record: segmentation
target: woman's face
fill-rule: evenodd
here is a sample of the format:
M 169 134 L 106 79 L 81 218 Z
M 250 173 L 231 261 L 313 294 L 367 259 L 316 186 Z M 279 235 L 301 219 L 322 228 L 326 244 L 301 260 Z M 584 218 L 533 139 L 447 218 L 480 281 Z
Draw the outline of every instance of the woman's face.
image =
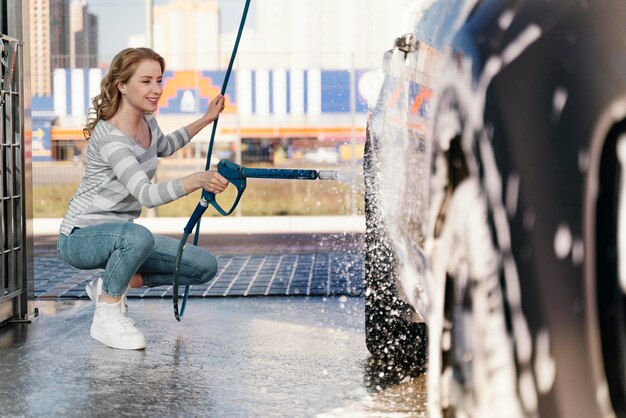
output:
M 161 68 L 158 62 L 153 60 L 144 60 L 139 63 L 135 72 L 127 82 L 122 84 L 120 89 L 128 103 L 133 107 L 143 111 L 151 113 L 156 111 L 158 107 L 158 102 L 163 90 L 162 85 L 162 73 Z

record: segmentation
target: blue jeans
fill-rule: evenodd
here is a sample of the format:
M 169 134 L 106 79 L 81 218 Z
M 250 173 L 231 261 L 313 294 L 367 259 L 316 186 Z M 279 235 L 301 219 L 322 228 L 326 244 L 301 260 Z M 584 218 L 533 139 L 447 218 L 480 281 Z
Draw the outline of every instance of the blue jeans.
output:
M 69 264 L 80 269 L 91 269 L 104 268 L 102 291 L 112 297 L 120 296 L 127 288 L 132 276 L 140 272 L 147 286 L 172 285 L 176 256 L 180 240 L 152 234 L 147 228 L 137 224 L 128 222 L 117 222 L 94 225 L 81 228 L 75 228 L 69 236 L 59 234 L 58 245 L 58 254 Z M 179 273 L 179 285 L 192 285 L 206 283 L 214 277 L 217 271 L 217 260 L 211 253 L 187 243 L 184 250 Z

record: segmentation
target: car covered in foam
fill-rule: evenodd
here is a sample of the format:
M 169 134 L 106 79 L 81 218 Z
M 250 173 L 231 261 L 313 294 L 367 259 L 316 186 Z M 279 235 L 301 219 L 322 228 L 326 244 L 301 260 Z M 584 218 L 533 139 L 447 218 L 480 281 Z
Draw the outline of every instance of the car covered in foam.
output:
M 422 373 L 427 368 L 429 407 L 431 417 L 595 417 L 626 416 L 626 205 L 624 184 L 626 177 L 626 4 L 623 0 L 422 0 L 406 10 L 414 20 L 407 33 L 399 33 L 393 49 L 383 54 L 381 91 L 370 106 L 364 164 L 366 209 L 366 343 L 372 355 L 388 373 Z

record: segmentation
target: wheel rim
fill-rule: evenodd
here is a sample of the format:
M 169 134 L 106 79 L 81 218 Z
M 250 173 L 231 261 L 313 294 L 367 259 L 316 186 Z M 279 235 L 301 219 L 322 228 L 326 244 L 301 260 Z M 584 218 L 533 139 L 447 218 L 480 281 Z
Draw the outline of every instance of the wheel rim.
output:
M 444 154 L 449 162 L 445 169 L 456 172 L 446 174 L 447 182 L 444 187 L 451 195 L 450 200 L 458 199 L 462 204 L 446 202 L 446 198 L 440 198 L 441 207 L 450 206 L 437 216 L 437 223 L 449 223 L 453 227 L 472 232 L 459 234 L 438 252 L 454 253 L 454 246 L 479 249 L 466 251 L 462 257 L 449 256 L 445 263 L 445 289 L 442 330 L 441 363 L 439 384 L 441 411 L 443 416 L 498 416 L 521 417 L 525 415 L 518 397 L 516 365 L 512 338 L 506 324 L 505 311 L 506 300 L 502 292 L 498 253 L 494 243 L 486 197 L 481 184 L 474 174 L 470 174 L 469 164 L 478 167 L 477 161 L 466 161 L 468 151 L 462 147 L 462 134 L 463 118 L 453 94 L 444 94 L 438 114 L 443 114 L 451 122 L 449 126 L 458 126 L 459 130 L 455 132 L 448 131 L 447 146 L 433 150 L 433 178 L 437 179 L 437 158 Z M 443 233 L 445 225 L 434 228 L 434 238 Z M 499 353 L 499 361 L 489 354 L 495 351 Z M 454 226 L 460 220 L 468 224 Z M 441 242 L 446 242 L 442 235 Z

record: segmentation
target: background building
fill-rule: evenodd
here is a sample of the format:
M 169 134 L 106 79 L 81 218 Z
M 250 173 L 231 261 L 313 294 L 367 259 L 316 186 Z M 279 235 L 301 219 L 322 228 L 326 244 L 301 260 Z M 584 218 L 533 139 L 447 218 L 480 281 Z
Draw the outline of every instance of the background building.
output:
M 98 21 L 97 17 L 89 13 L 86 0 L 72 0 L 69 9 L 70 14 L 69 25 L 69 46 L 70 68 L 91 68 L 97 66 L 97 56 L 98 52 L 97 47 L 98 25 Z
M 153 46 L 165 59 L 169 70 L 214 70 L 220 67 L 219 59 L 220 31 L 219 5 L 217 0 L 173 0 L 167 4 L 153 6 Z
M 253 54 L 249 55 L 245 61 L 243 55 L 240 64 L 247 67 L 268 68 L 321 68 L 330 69 L 375 68 L 379 66 L 383 51 L 391 48 L 395 37 L 408 30 L 407 23 L 409 6 L 415 1 L 407 0 L 396 0 L 390 1 L 368 0 L 255 0 L 254 5 L 256 16 L 256 35 L 246 39 L 246 43 L 252 42 Z
M 377 83 L 382 54 L 392 47 L 395 38 L 410 30 L 411 0 L 253 0 L 226 95 L 228 106 L 220 120 L 218 140 L 226 143 L 289 149 L 305 144 L 310 151 L 323 146 L 338 149 L 344 144 L 351 144 L 352 156 L 359 155 L 363 146 L 368 94 Z M 149 0 L 121 5 L 122 1 L 94 2 L 93 6 L 103 16 L 101 37 L 115 32 L 97 59 L 95 42 L 98 23 L 86 8 L 90 3 L 85 0 L 49 0 L 56 23 L 52 24 L 52 36 L 58 40 L 57 62 L 66 64 L 61 67 L 53 66 L 53 95 L 45 102 L 46 111 L 57 116 L 48 130 L 43 129 L 42 150 L 50 149 L 53 157 L 62 159 L 74 154 L 54 150 L 84 146 L 82 129 L 91 99 L 99 93 L 99 85 L 113 52 L 129 46 L 151 46 L 167 60 L 163 83 L 164 90 L 159 107 L 159 121 L 164 131 L 170 131 L 188 123 L 204 110 L 211 99 L 219 92 L 232 49 L 244 0 Z M 193 139 L 197 144 L 208 141 L 210 131 L 203 131 Z M 227 22 L 229 32 L 221 31 L 223 22 Z
M 98 33 L 98 17 L 89 13 L 86 0 L 29 0 L 30 48 L 30 60 L 32 65 L 31 88 L 33 96 L 49 96 L 53 94 L 51 79 L 53 70 L 57 68 L 91 68 L 97 66 L 98 49 L 97 45 Z
M 52 69 L 59 68 L 70 68 L 70 57 L 69 53 L 70 49 L 69 12 L 69 0 L 49 0 L 49 17 L 50 23 L 49 27 L 50 33 L 50 43 L 51 65 Z M 31 25 L 31 30 L 35 29 Z
M 51 79 L 51 48 L 50 37 L 51 33 L 50 28 L 50 0 L 30 0 L 29 4 L 30 34 L 30 51 L 31 73 L 31 94 L 34 96 L 48 96 L 52 94 Z
M 48 159 L 52 156 L 53 143 L 51 131 L 53 126 L 61 122 L 66 115 L 57 113 L 54 108 L 54 98 L 64 97 L 68 90 L 64 88 L 54 87 L 56 83 L 52 81 L 54 69 L 72 70 L 96 67 L 97 61 L 98 18 L 89 12 L 86 0 L 29 0 L 30 49 L 32 109 L 33 155 L 35 159 Z

